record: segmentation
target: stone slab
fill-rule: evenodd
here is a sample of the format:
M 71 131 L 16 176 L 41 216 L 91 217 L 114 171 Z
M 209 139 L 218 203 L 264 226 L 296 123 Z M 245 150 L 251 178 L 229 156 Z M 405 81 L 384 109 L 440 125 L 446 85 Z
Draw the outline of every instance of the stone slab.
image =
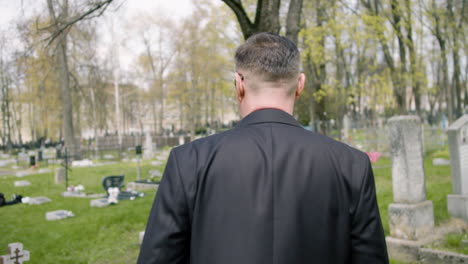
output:
M 462 219 L 468 222 L 468 195 L 449 194 L 448 196 L 447 194 L 447 203 L 449 214 L 453 217 Z
M 74 217 L 74 215 L 71 211 L 63 210 L 58 210 L 56 211 L 47 212 L 46 215 L 46 220 L 51 221 L 59 220 L 71 217 Z
M 24 180 L 20 181 L 15 181 L 14 184 L 15 187 L 22 187 L 29 186 L 32 184 L 28 181 Z
M 162 177 L 162 172 L 158 170 L 150 170 L 149 173 L 150 177 Z
M 15 176 L 18 177 L 22 177 L 34 174 L 36 172 L 28 171 L 20 171 L 16 172 Z
M 51 202 L 52 200 L 46 197 L 31 197 L 28 202 L 28 204 L 33 205 L 39 205 L 45 203 Z
M 152 161 L 151 164 L 153 166 L 159 166 L 163 164 L 161 161 Z
M 88 167 L 93 165 L 94 164 L 93 161 L 92 161 L 88 159 L 84 159 L 82 160 L 78 160 L 72 161 L 72 162 L 71 166 L 74 167 Z
M 450 160 L 445 159 L 441 158 L 436 158 L 432 160 L 432 162 L 433 166 L 450 166 Z
M 37 174 L 41 174 L 50 173 L 52 172 L 52 170 L 48 168 L 40 168 L 37 173 Z
M 402 204 L 394 203 L 390 204 L 388 212 L 389 218 L 390 232 L 392 237 L 410 240 L 416 240 L 421 239 L 429 235 L 432 231 L 434 227 L 434 218 L 433 205 L 431 201 L 424 201 L 424 202 L 412 204 Z
M 64 197 L 72 197 L 83 198 L 87 198 L 87 197 L 86 193 L 81 192 L 67 191 L 60 194 Z
M 127 184 L 127 188 L 131 189 L 132 190 L 154 190 L 158 189 L 159 185 L 159 184 L 141 183 L 133 182 L 131 182 Z
M 109 204 L 108 199 L 104 198 L 100 199 L 95 199 L 90 201 L 90 206 L 93 207 L 99 207 L 99 208 L 108 206 Z

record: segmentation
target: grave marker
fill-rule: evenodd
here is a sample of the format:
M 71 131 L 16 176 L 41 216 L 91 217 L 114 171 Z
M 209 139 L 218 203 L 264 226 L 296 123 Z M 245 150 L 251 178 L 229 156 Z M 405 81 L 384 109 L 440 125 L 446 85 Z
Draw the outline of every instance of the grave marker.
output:
M 51 202 L 52 200 L 46 197 L 31 197 L 28 202 L 31 205 L 39 205 L 45 203 Z
M 101 199 L 95 199 L 90 201 L 90 206 L 93 207 L 105 207 L 109 205 L 108 199 L 107 198 L 103 198 Z
M 417 240 L 426 236 L 431 233 L 434 226 L 434 220 L 433 205 L 431 201 L 426 200 L 425 180 L 423 162 L 422 137 L 420 119 L 416 116 L 396 116 L 388 120 L 390 143 L 392 159 L 392 178 L 394 199 L 394 203 L 389 205 L 389 218 L 390 232 L 392 237 L 408 240 Z
M 56 211 L 47 212 L 46 215 L 46 220 L 51 221 L 59 220 L 71 217 L 74 217 L 74 215 L 71 211 L 63 210 L 58 210 Z
M 66 169 L 63 167 L 59 167 L 55 169 L 55 175 L 54 180 L 55 178 L 55 184 L 59 184 L 65 182 L 66 178 Z
M 0 264 L 22 264 L 26 261 L 30 261 L 30 255 L 29 251 L 25 250 L 23 250 L 23 244 L 21 243 L 15 242 L 17 243 L 10 243 L 8 246 L 8 255 L 0 256 Z
M 450 154 L 450 161 L 452 178 L 453 194 L 449 194 L 447 197 L 448 209 L 449 213 L 454 217 L 461 218 L 468 222 L 468 115 L 464 115 L 452 124 L 448 129 L 448 135 Z
M 32 184 L 28 181 L 25 180 L 21 181 L 15 181 L 14 184 L 15 187 L 23 187 L 31 185 Z

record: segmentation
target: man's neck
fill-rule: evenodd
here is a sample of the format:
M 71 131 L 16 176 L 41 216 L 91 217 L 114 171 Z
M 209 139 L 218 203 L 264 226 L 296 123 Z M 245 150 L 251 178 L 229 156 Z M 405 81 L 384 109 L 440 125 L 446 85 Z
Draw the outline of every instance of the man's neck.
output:
M 254 99 L 246 102 L 242 102 L 240 105 L 240 111 L 242 118 L 243 118 L 253 112 L 258 110 L 265 109 L 275 109 L 283 111 L 289 113 L 291 116 L 293 113 L 294 105 L 294 101 L 290 100 L 293 102 L 284 101 L 284 99 L 280 100 L 275 100 L 271 98 L 268 100 L 264 100 L 263 102 L 259 100 Z

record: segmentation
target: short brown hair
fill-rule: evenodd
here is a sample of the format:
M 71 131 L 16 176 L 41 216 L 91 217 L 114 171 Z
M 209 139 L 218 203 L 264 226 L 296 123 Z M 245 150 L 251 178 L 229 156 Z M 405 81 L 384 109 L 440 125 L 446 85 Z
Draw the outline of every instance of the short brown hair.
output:
M 299 51 L 294 42 L 284 37 L 271 33 L 264 32 L 256 34 L 248 38 L 245 43 L 239 46 L 235 54 L 235 62 L 236 70 L 245 70 L 261 76 L 266 81 L 275 81 L 285 79 L 289 80 L 290 79 L 296 78 L 300 71 L 300 56 Z

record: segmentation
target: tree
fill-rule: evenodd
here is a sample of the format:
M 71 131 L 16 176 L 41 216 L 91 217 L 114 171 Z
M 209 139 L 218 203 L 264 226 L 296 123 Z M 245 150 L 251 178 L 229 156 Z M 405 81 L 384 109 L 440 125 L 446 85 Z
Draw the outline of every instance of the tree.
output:
M 74 15 L 69 15 L 69 5 L 68 0 L 63 0 L 59 2 L 55 2 L 52 0 L 46 0 L 50 18 L 50 25 L 45 28 L 50 31 L 49 44 L 55 43 L 56 66 L 58 74 L 58 82 L 60 86 L 62 107 L 63 128 L 65 143 L 71 156 L 79 153 L 79 144 L 76 139 L 73 123 L 73 109 L 70 82 L 70 74 L 68 62 L 67 37 L 67 33 L 74 24 L 84 19 L 93 17 L 93 15 L 101 15 L 113 0 L 108 0 L 100 2 L 89 2 L 90 8 L 82 13 L 80 12 Z
M 253 21 L 250 19 L 241 0 L 222 0 L 225 4 L 229 6 L 236 16 L 242 31 L 245 39 L 256 33 L 263 32 L 279 33 L 281 28 L 280 21 L 280 10 L 281 0 L 258 0 L 256 6 L 255 17 Z M 286 36 L 297 43 L 298 34 L 300 29 L 300 23 L 302 10 L 303 0 L 290 0 L 286 22 Z

